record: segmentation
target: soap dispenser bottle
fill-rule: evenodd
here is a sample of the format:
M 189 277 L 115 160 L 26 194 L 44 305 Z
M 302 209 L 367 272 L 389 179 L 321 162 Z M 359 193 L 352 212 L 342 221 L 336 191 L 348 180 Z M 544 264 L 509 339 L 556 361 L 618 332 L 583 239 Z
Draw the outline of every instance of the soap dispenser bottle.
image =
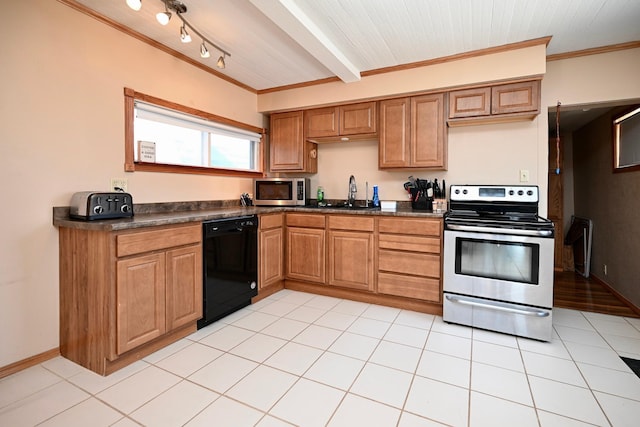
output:
M 379 207 L 380 205 L 379 195 L 378 192 L 378 187 L 379 186 L 375 185 L 373 187 L 373 195 L 372 202 L 374 207 Z

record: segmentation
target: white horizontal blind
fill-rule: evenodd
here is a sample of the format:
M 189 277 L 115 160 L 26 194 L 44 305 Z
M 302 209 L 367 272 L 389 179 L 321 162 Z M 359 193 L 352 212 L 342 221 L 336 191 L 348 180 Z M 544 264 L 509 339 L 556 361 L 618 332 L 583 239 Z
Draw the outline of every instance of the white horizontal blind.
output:
M 159 122 L 211 133 L 225 135 L 238 138 L 248 138 L 255 141 L 259 141 L 261 137 L 260 134 L 220 123 L 214 122 L 191 115 L 150 104 L 139 101 L 135 101 L 135 111 L 136 117 Z

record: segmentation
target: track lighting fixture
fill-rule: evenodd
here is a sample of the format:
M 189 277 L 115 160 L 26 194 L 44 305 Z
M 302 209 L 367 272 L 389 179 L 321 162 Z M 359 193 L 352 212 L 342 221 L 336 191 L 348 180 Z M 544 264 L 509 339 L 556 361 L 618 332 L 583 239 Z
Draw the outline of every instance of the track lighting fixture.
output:
M 203 41 L 200 47 L 200 54 L 202 58 L 209 58 L 210 56 L 210 54 L 206 46 L 204 41 Z
M 207 44 L 221 52 L 216 64 L 218 68 L 222 69 L 226 68 L 225 59 L 227 56 L 231 57 L 231 54 L 205 37 L 185 19 L 183 15 L 187 12 L 187 6 L 179 0 L 161 0 L 165 7 L 165 11 L 157 14 L 156 17 L 159 23 L 163 25 L 167 25 L 172 17 L 171 11 L 175 12 L 176 16 L 183 22 L 180 28 L 180 38 L 183 43 L 188 43 L 192 41 L 191 36 L 187 30 L 187 28 L 203 40 L 200 46 L 200 56 L 203 58 L 209 58 L 211 55 L 207 47 Z M 142 4 L 142 0 L 126 0 L 126 4 L 132 9 L 137 11 L 141 9 Z
M 126 0 L 126 4 L 132 9 L 136 11 L 139 11 L 141 8 L 142 4 L 142 0 Z
M 184 22 L 183 24 L 180 31 L 180 37 L 182 42 L 184 43 L 188 43 L 192 41 L 191 37 L 187 31 Z
M 168 7 L 166 1 L 165 3 L 165 11 L 163 12 L 159 12 L 156 16 L 158 22 L 162 25 L 167 25 L 169 22 L 171 18 L 171 14 L 168 10 Z

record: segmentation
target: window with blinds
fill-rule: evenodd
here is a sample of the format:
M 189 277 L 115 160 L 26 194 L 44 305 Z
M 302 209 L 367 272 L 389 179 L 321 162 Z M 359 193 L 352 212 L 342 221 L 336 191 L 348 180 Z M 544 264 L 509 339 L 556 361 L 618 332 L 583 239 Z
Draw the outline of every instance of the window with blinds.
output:
M 259 147 L 261 134 L 215 122 L 182 112 L 136 100 L 134 106 L 134 120 L 133 124 L 134 142 L 134 162 L 149 162 L 170 165 L 201 167 L 253 172 L 259 172 Z

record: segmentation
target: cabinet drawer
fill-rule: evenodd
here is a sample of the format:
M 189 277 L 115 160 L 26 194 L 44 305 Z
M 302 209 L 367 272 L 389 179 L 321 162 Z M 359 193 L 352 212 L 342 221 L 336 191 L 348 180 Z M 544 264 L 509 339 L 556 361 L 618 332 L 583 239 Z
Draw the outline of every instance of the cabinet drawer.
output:
M 356 215 L 345 215 L 343 216 L 329 216 L 328 221 L 329 221 L 328 225 L 330 229 L 339 229 L 357 231 L 367 231 L 374 232 L 374 217 L 364 217 Z
M 440 278 L 440 256 L 429 254 L 383 250 L 379 251 L 379 270 L 389 272 L 421 276 L 427 276 L 435 278 Z
M 273 228 L 282 227 L 283 225 L 283 214 L 275 214 L 273 215 L 261 215 L 259 218 L 259 228 L 262 230 Z
M 419 252 L 439 254 L 441 241 L 437 238 L 405 235 L 389 234 L 379 234 L 379 248 L 384 249 L 389 249 Z
M 378 275 L 378 291 L 379 293 L 419 299 L 436 302 L 440 302 L 440 283 L 438 279 L 423 277 L 409 276 L 380 272 Z
M 379 233 L 392 233 L 414 235 L 424 235 L 438 237 L 441 235 L 441 221 L 437 219 L 411 219 L 389 218 L 379 218 Z
M 316 214 L 306 214 L 290 213 L 286 215 L 286 226 L 300 227 L 321 228 L 325 228 L 325 216 Z
M 202 225 L 199 223 L 184 227 L 175 227 L 158 229 L 117 235 L 116 240 L 116 253 L 117 257 L 122 257 L 147 252 L 201 242 L 202 234 Z

